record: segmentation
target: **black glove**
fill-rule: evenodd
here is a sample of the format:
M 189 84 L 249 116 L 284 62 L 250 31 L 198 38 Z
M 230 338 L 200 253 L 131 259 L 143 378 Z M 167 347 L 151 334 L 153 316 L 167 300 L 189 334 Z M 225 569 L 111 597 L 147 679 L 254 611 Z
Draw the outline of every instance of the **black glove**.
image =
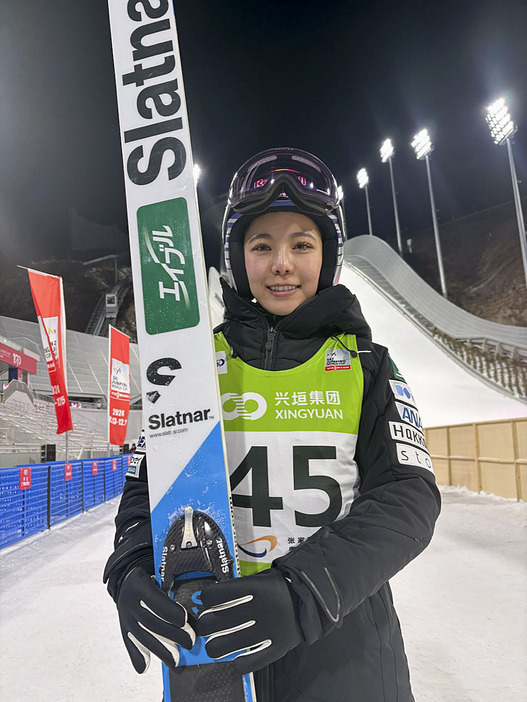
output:
M 220 582 L 202 590 L 201 599 L 204 609 L 200 615 L 195 630 L 200 636 L 209 636 L 205 648 L 211 658 L 218 659 L 235 652 L 241 652 L 233 662 L 233 667 L 241 675 L 261 668 L 280 658 L 304 639 L 297 618 L 295 605 L 296 595 L 291 591 L 285 578 L 278 569 L 273 568 L 254 575 Z
M 178 645 L 190 650 L 195 642 L 195 633 L 188 623 L 187 611 L 178 603 L 170 599 L 157 585 L 154 578 L 138 565 L 128 573 L 121 584 L 117 604 L 122 635 L 133 665 L 138 674 L 145 672 L 149 665 L 151 652 L 159 657 L 167 666 L 173 668 L 178 665 L 179 657 Z

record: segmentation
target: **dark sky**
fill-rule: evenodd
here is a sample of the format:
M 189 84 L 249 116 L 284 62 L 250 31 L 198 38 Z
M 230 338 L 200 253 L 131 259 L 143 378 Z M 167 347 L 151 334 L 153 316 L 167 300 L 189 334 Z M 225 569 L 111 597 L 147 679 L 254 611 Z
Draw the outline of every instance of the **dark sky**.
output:
M 393 138 L 397 152 L 393 163 L 398 194 L 401 225 L 407 237 L 431 225 L 425 164 L 416 160 L 408 143 L 417 130 L 428 127 L 435 145 L 431 164 L 440 223 L 513 199 L 506 149 L 493 144 L 484 119 L 484 109 L 494 98 L 505 95 L 519 130 L 513 145 L 518 176 L 527 180 L 527 4 L 524 0 L 493 1 L 383 2 L 375 0 L 267 0 L 176 0 L 175 5 L 195 161 L 201 165 L 200 204 L 224 193 L 235 169 L 254 152 L 275 145 L 297 146 L 312 151 L 328 163 L 345 189 L 349 235 L 367 234 L 365 197 L 355 181 L 358 168 L 365 166 L 370 171 L 370 196 L 374 233 L 386 238 L 394 229 L 388 165 L 380 163 L 379 148 L 385 137 Z M 0 19 L 0 234 L 3 252 L 12 263 L 28 263 L 39 255 L 66 251 L 70 208 L 95 221 L 126 228 L 124 189 L 106 0 L 2 0 Z

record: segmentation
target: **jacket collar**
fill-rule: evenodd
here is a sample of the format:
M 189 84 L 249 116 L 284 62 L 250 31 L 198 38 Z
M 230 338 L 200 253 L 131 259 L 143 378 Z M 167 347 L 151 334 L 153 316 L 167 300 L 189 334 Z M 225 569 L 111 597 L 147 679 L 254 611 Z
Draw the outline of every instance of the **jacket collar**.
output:
M 225 305 L 225 319 L 241 322 L 251 327 L 258 328 L 274 327 L 277 331 L 291 338 L 302 339 L 323 335 L 330 336 L 337 333 L 351 333 L 371 341 L 371 329 L 364 318 L 357 297 L 342 285 L 333 286 L 318 293 L 285 317 L 272 316 L 258 304 L 240 296 L 222 279 L 223 297 Z

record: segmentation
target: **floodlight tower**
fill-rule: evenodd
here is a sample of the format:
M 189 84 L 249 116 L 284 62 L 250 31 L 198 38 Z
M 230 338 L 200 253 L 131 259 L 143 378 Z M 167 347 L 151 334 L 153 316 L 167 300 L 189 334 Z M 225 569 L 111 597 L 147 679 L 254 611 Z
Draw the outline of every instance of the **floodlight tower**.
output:
M 398 211 L 392 164 L 392 159 L 395 153 L 391 139 L 386 139 L 383 143 L 380 150 L 381 159 L 383 163 L 388 162 L 389 164 L 391 183 L 394 212 L 398 247 L 400 256 L 403 257 L 402 241 L 398 215 Z
M 358 171 L 357 176 L 359 187 L 365 191 L 369 231 L 369 235 L 373 235 L 371 217 L 368 190 L 369 178 L 366 170 L 367 169 L 363 168 Z
M 517 130 L 517 126 L 513 122 L 509 114 L 507 106 L 504 99 L 500 98 L 487 108 L 486 120 L 489 126 L 494 143 L 498 145 L 507 144 L 507 145 L 516 212 L 525 277 L 527 282 L 527 244 L 525 227 L 519 190 L 512 150 L 512 146 L 510 140 Z
M 443 263 L 435 203 L 433 191 L 429 159 L 429 155 L 433 150 L 433 146 L 427 130 L 423 129 L 419 133 L 415 135 L 411 145 L 414 150 L 418 160 L 425 160 L 426 164 L 433 224 L 441 287 L 443 296 L 448 299 Z

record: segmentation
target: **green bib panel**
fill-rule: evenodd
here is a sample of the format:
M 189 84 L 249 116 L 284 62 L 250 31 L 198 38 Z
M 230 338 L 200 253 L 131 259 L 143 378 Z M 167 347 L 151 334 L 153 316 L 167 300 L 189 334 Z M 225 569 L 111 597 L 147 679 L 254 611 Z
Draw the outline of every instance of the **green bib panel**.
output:
M 242 574 L 246 575 L 268 568 L 274 559 L 285 554 L 321 527 L 346 515 L 359 489 L 359 473 L 354 457 L 363 396 L 363 376 L 354 335 L 343 334 L 329 339 L 309 361 L 290 370 L 270 371 L 255 368 L 232 356 L 230 347 L 223 333 L 215 335 L 216 355 L 229 468 L 231 481 L 235 526 Z

